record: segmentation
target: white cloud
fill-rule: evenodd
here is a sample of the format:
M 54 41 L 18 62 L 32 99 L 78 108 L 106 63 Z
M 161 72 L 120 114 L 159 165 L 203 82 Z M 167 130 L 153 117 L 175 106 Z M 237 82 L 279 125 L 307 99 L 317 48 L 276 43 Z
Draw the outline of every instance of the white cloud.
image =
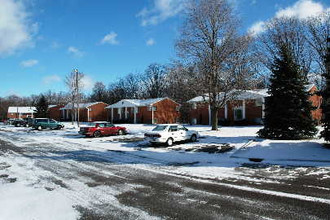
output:
M 265 28 L 266 23 L 262 21 L 260 21 L 255 23 L 249 28 L 248 32 L 253 35 L 256 35 L 261 33 L 265 31 L 266 27 Z
M 184 9 L 186 0 L 153 0 L 153 6 L 151 9 L 143 8 L 137 15 L 137 17 L 141 18 L 141 25 L 144 26 L 152 25 L 156 25 L 161 22 L 162 22 L 167 19 L 176 15 Z
M 314 0 L 299 0 L 291 6 L 285 8 L 281 8 L 275 13 L 275 17 L 277 18 L 286 17 L 294 17 L 300 19 L 305 19 L 311 17 L 317 16 L 327 11 L 330 11 L 330 8 L 326 8 L 322 3 L 313 1 Z M 267 21 L 259 21 L 255 23 L 248 29 L 249 33 L 253 35 L 257 35 L 265 31 L 265 26 Z
M 47 85 L 58 82 L 62 81 L 61 80 L 61 78 L 57 75 L 50 75 L 43 78 L 43 83 Z
M 76 57 L 80 57 L 84 56 L 84 52 L 81 51 L 75 47 L 71 46 L 67 48 L 69 49 L 67 50 L 69 54 L 71 54 Z
M 31 60 L 26 60 L 21 62 L 20 65 L 24 67 L 31 67 L 36 65 L 40 62 L 39 61 L 34 59 L 29 59 Z
M 119 44 L 118 40 L 116 39 L 118 35 L 116 34 L 118 33 L 116 33 L 112 31 L 112 32 L 104 36 L 102 40 L 101 39 L 101 44 L 110 44 L 114 45 Z
M 94 87 L 94 83 L 95 84 L 93 79 L 87 75 L 84 75 L 83 80 L 82 78 L 83 89 L 87 91 L 93 90 L 91 89 Z
M 153 38 L 149 38 L 146 42 L 147 47 L 148 46 L 152 46 L 156 43 L 154 39 Z
M 326 10 L 322 4 L 318 2 L 314 2 L 313 0 L 299 0 L 292 6 L 277 11 L 275 17 L 295 17 L 301 19 L 305 19 L 312 16 L 317 16 L 324 12 Z
M 20 49 L 28 47 L 32 45 L 32 38 L 33 34 L 37 31 L 37 24 L 31 24 L 29 16 L 23 3 L 23 1 L 11 0 L 0 0 L 0 56 L 9 55 Z

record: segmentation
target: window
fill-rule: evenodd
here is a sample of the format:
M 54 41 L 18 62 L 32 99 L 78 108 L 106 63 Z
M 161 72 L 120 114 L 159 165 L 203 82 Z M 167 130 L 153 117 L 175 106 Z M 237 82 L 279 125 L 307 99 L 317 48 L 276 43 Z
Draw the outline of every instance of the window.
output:
M 151 131 L 162 131 L 166 129 L 168 127 L 166 126 L 160 125 L 156 127 Z
M 169 132 L 173 132 L 178 131 L 178 126 L 170 126 L 169 131 Z
M 149 106 L 148 109 L 148 111 L 153 111 L 151 110 L 156 111 L 157 109 L 157 107 L 155 106 Z
M 197 109 L 197 103 L 193 103 L 192 105 L 192 109 Z
M 50 120 L 50 123 L 56 123 L 56 121 L 54 120 Z
M 152 123 L 155 124 L 157 124 L 157 120 L 158 119 L 154 118 Z
M 176 111 L 180 111 L 180 106 L 176 106 Z
M 101 127 L 101 128 L 105 127 L 106 124 L 102 123 L 97 125 L 99 126 L 97 127 Z
M 237 107 L 239 108 L 234 108 L 234 120 L 237 121 L 243 120 L 243 111 L 242 107 Z
M 196 118 L 192 118 L 192 122 L 190 122 L 194 125 L 198 124 L 197 123 L 197 119 Z
M 106 127 L 114 127 L 114 125 L 110 123 L 108 123 L 107 122 Z
M 255 105 L 258 107 L 262 106 L 263 102 L 263 100 L 261 99 L 256 99 L 255 101 Z
M 178 126 L 178 130 L 188 131 L 188 129 L 183 126 Z

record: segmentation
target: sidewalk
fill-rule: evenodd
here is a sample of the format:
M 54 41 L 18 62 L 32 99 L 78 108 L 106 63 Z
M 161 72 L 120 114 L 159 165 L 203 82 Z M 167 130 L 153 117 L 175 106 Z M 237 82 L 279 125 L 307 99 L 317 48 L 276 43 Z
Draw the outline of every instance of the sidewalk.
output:
M 262 140 L 259 142 L 254 142 L 247 146 L 249 147 L 238 149 L 230 158 L 239 158 L 246 159 L 255 158 L 262 159 L 262 163 L 273 163 L 280 164 L 297 165 L 302 164 L 300 165 L 316 166 L 323 165 L 330 166 L 330 149 L 323 147 L 321 140 L 303 140 L 299 141 L 281 140 Z

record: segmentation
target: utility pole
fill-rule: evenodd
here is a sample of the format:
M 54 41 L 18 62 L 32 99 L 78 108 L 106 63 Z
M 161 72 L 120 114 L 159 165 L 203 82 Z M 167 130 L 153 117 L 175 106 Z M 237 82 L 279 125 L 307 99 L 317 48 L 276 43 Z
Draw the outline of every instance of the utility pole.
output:
M 75 88 L 77 107 L 77 124 L 78 128 L 80 126 L 79 122 L 80 118 L 80 111 L 79 107 L 80 97 L 79 85 L 80 87 L 79 83 L 80 85 L 79 80 L 79 74 L 78 69 L 75 69 Z

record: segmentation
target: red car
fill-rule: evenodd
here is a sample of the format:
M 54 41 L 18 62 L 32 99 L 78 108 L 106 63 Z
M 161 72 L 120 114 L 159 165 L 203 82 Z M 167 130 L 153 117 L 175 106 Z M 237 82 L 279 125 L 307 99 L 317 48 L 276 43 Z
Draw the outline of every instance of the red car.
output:
M 81 127 L 79 133 L 86 136 L 87 137 L 96 137 L 112 135 L 122 135 L 127 133 L 127 129 L 124 127 L 119 127 L 107 122 L 94 122 L 85 127 Z

